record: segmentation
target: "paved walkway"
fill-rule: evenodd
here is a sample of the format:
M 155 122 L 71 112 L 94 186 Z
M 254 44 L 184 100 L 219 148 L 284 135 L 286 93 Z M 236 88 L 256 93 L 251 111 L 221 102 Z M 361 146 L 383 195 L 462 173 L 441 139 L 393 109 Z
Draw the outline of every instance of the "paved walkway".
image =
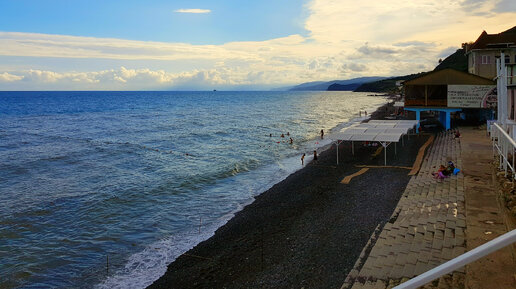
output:
M 342 288 L 391 288 L 403 281 L 414 277 L 443 263 L 505 232 L 500 209 L 497 205 L 496 191 L 493 182 L 492 151 L 490 141 L 483 130 L 463 129 L 461 141 L 450 132 L 440 134 L 428 149 L 418 174 L 412 177 L 390 220 L 373 235 L 357 261 L 354 268 L 348 275 Z M 515 288 L 512 261 L 511 249 L 507 247 L 507 251 L 498 252 L 494 259 L 489 259 L 491 255 L 467 267 L 448 275 L 426 285 L 425 288 L 465 288 L 489 288 L 485 284 L 497 284 L 495 288 Z M 441 164 L 445 164 L 452 160 L 463 172 L 441 181 L 434 179 L 432 175 Z M 502 282 L 498 283 L 499 278 L 488 279 L 488 275 L 493 276 L 503 274 Z M 510 257 L 504 258 L 499 256 L 504 254 Z M 485 270 L 486 266 L 493 269 Z
M 485 131 L 471 128 L 465 128 L 460 130 L 462 135 L 461 142 L 462 157 L 464 166 L 464 175 L 467 223 L 467 251 L 471 250 L 507 232 L 507 228 L 504 222 L 503 214 L 498 201 L 498 194 L 495 183 L 492 150 L 492 144 Z M 466 288 L 488 288 L 487 284 L 496 284 L 495 288 L 516 288 L 516 269 L 513 259 L 514 252 L 510 246 L 491 254 L 467 266 Z

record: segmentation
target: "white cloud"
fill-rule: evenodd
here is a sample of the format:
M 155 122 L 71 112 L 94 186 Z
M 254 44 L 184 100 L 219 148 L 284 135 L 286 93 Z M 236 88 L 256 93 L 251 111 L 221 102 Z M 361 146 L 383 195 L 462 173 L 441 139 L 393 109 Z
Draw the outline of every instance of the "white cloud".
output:
M 207 9 L 178 9 L 173 12 L 180 13 L 185 13 L 202 14 L 211 13 L 211 10 Z
M 5 72 L 0 74 L 0 83 L 3 82 L 13 82 L 18 81 L 24 78 L 23 77 L 23 76 L 16 75 Z
M 222 68 L 203 70 L 195 70 L 178 73 L 169 73 L 162 70 L 138 69 L 128 69 L 124 67 L 115 69 L 85 72 L 69 72 L 63 73 L 41 70 L 31 70 L 0 74 L 0 90 L 16 87 L 25 90 L 124 90 L 151 89 L 184 89 L 188 90 L 199 89 L 206 89 L 210 90 L 214 88 L 227 89 L 236 86 L 242 87 L 269 88 L 273 85 L 280 85 L 284 76 L 289 75 L 288 71 L 249 71 L 236 68 Z
M 383 76 L 408 74 L 433 69 L 439 58 L 445 57 L 444 52 L 452 52 L 464 42 L 475 40 L 483 29 L 493 34 L 508 29 L 516 15 L 514 10 L 496 13 L 502 3 L 508 7 L 507 1 L 491 0 L 445 0 L 437 2 L 430 0 L 413 1 L 393 0 L 387 2 L 379 0 L 358 2 L 350 0 L 312 0 L 306 7 L 309 13 L 304 28 L 309 31 L 309 36 L 293 35 L 262 41 L 231 42 L 219 45 L 195 45 L 184 43 L 171 43 L 28 33 L 0 32 L 0 56 L 27 60 L 20 68 L 0 64 L 0 90 L 15 83 L 59 89 L 59 84 L 68 89 L 142 89 L 209 88 L 238 86 L 267 87 L 298 83 L 307 81 L 341 79 L 363 76 Z M 51 59 L 86 59 L 90 62 L 109 63 L 101 68 L 85 71 L 78 67 L 75 72 L 63 71 Z M 34 59 L 49 59 L 44 65 L 34 66 Z M 151 62 L 162 65 L 151 69 L 144 63 Z

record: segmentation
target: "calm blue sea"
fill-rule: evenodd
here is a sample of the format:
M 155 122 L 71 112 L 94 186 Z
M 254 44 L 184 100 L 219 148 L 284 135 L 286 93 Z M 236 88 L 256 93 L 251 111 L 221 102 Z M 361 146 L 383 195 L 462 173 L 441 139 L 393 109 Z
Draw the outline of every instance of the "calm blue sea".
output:
M 0 288 L 144 288 L 164 273 L 168 263 L 209 236 L 256 196 L 301 167 L 300 156 L 328 144 L 318 139 L 319 131 L 323 128 L 327 134 L 357 120 L 359 110 L 372 111 L 386 102 L 384 98 L 349 92 L 0 92 Z M 293 139 L 292 145 L 279 136 L 288 132 Z

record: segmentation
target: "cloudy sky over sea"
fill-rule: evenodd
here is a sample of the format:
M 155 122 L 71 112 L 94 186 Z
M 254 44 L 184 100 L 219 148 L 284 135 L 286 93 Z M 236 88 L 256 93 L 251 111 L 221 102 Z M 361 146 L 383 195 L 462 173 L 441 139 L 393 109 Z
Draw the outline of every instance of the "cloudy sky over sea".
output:
M 363 76 L 388 76 L 401 75 L 433 69 L 439 58 L 444 58 L 460 47 L 462 42 L 474 41 L 484 29 L 489 33 L 499 33 L 516 25 L 516 1 L 510 0 L 388 0 L 353 1 L 349 0 L 271 0 L 249 1 L 223 0 L 179 1 L 87 0 L 16 0 L 0 0 L 0 90 L 62 90 L 235 89 L 265 89 L 316 80 L 346 79 Z

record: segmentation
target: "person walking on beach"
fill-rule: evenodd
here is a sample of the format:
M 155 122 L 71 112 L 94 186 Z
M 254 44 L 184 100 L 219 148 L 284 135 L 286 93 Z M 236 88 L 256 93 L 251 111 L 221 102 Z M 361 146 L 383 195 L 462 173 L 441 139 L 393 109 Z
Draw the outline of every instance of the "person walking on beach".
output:
M 305 153 L 303 153 L 302 157 L 301 155 L 301 161 L 303 167 L 304 163 Z
M 316 164 L 318 160 L 317 152 L 318 151 L 314 150 L 314 155 L 313 160 Z
M 320 134 L 321 134 L 321 138 L 322 140 L 324 136 L 324 132 L 322 128 Z

